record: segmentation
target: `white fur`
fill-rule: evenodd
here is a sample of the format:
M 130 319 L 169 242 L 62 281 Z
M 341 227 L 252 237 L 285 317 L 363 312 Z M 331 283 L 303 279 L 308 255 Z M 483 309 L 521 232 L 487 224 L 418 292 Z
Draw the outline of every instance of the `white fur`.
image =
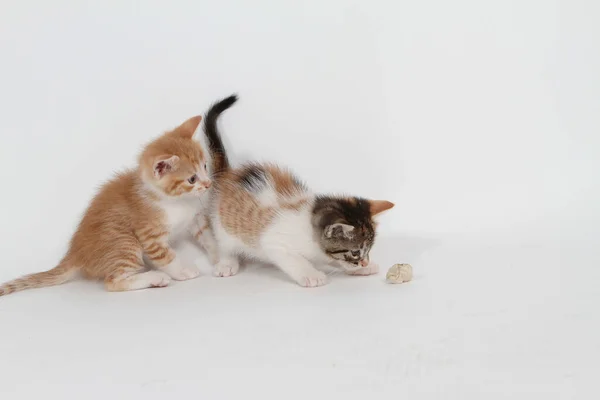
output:
M 210 190 L 204 190 L 195 194 L 187 194 L 176 197 L 167 196 L 150 182 L 149 183 L 148 178 L 142 178 L 143 183 L 140 189 L 140 194 L 150 203 L 161 210 L 165 217 L 165 223 L 169 233 L 169 242 L 177 241 L 183 233 L 189 232 L 194 223 L 198 221 L 197 217 L 205 214 L 208 207 L 208 200 L 210 196 Z M 147 191 L 153 194 L 160 199 L 156 202 L 152 197 L 146 195 Z M 206 172 L 198 171 L 197 174 L 199 178 L 206 176 Z
M 209 190 L 204 191 L 199 195 L 191 195 L 175 197 L 175 198 L 167 196 L 156 188 L 149 182 L 144 182 L 142 189 L 142 194 L 144 193 L 144 189 L 152 192 L 159 197 L 158 201 L 151 200 L 149 196 L 143 196 L 151 203 L 162 211 L 165 219 L 165 224 L 169 234 L 165 241 L 164 245 L 169 247 L 191 233 L 200 216 L 205 215 L 207 208 L 207 201 L 209 197 Z M 186 280 L 195 278 L 200 275 L 200 270 L 194 266 L 188 266 L 182 265 L 179 256 L 176 256 L 171 263 L 159 269 L 175 280 Z M 144 257 L 146 263 L 152 265 L 151 261 Z M 213 248 L 212 252 L 214 255 L 215 251 Z
M 322 251 L 313 235 L 314 230 L 311 223 L 312 211 L 312 200 L 299 211 L 291 210 L 280 210 L 266 230 L 261 236 L 257 246 L 250 246 L 226 232 L 219 219 L 218 213 L 214 213 L 212 217 L 212 224 L 215 237 L 217 241 L 221 260 L 215 267 L 214 275 L 219 276 L 231 276 L 236 274 L 239 269 L 238 255 L 242 254 L 275 264 L 298 284 L 305 287 L 314 287 L 323 285 L 327 283 L 326 275 L 314 267 L 327 265 L 331 261 Z M 270 207 L 277 203 L 277 195 L 272 188 L 266 188 L 256 196 L 262 207 Z M 285 199 L 292 202 L 302 199 L 313 198 L 312 194 L 302 193 L 300 196 Z
M 202 201 L 195 197 L 186 197 L 188 198 L 163 199 L 157 203 L 164 213 L 167 227 L 169 231 L 168 243 L 173 243 L 182 239 L 184 235 L 189 234 L 192 226 L 198 214 L 202 215 L 204 206 Z M 160 269 L 176 280 L 186 280 L 195 278 L 200 275 L 200 270 L 196 267 L 191 265 L 187 266 L 182 265 L 179 256 L 176 256 L 170 264 Z
M 179 238 L 181 234 L 188 231 L 194 220 L 194 216 L 201 212 L 202 208 L 202 202 L 197 198 L 177 198 L 175 199 L 162 199 L 156 204 L 164 212 L 167 227 L 170 233 L 170 239 L 175 239 Z
M 268 185 L 255 196 L 259 202 L 263 207 L 278 207 L 278 198 L 277 194 L 272 187 Z
M 298 212 L 292 211 L 282 211 L 270 225 L 261 237 L 260 244 L 266 258 L 271 251 L 284 251 L 300 255 L 315 262 L 322 261 L 322 251 L 319 246 L 313 235 L 313 227 L 311 223 L 311 206 L 306 206 Z

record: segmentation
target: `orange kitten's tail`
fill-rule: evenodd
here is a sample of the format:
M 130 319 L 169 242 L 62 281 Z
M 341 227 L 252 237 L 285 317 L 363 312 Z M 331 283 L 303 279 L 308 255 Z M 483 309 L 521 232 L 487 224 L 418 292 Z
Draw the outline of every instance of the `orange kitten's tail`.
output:
M 38 288 L 57 285 L 65 283 L 73 279 L 77 273 L 76 269 L 63 263 L 61 263 L 56 267 L 48 271 L 32 274 L 7 282 L 0 286 L 0 296 L 2 296 L 27 289 Z
M 207 138 L 212 160 L 212 174 L 218 174 L 229 168 L 229 161 L 219 132 L 217 126 L 217 120 L 220 114 L 232 106 L 237 100 L 237 95 L 232 95 L 213 104 L 206 114 L 204 120 L 204 130 Z

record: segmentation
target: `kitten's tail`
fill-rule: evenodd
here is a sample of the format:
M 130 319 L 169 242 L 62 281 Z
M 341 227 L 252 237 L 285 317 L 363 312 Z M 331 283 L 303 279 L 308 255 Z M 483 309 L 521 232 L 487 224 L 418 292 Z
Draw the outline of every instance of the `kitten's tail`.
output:
M 212 160 L 212 170 L 213 174 L 217 174 L 229 169 L 229 161 L 219 132 L 217 126 L 217 120 L 221 113 L 228 109 L 238 100 L 237 95 L 234 94 L 213 104 L 208 111 L 204 119 L 204 131 L 207 138 Z
M 69 265 L 63 262 L 56 267 L 48 271 L 27 275 L 22 277 L 5 283 L 0 286 L 0 296 L 2 296 L 27 289 L 38 288 L 57 285 L 65 283 L 71 280 L 76 276 L 77 270 Z

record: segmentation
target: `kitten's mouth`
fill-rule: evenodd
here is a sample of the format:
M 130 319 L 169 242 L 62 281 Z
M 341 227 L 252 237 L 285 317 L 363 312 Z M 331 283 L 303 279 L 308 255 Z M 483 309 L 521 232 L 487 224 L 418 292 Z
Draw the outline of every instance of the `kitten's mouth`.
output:
M 345 270 L 350 272 L 360 270 L 369 266 L 369 259 L 362 259 L 364 260 L 360 260 L 355 263 L 354 262 L 346 261 L 342 264 L 342 268 Z
M 361 268 L 360 264 L 355 264 L 348 261 L 343 261 L 340 266 L 345 271 L 351 272 L 354 271 L 360 270 Z

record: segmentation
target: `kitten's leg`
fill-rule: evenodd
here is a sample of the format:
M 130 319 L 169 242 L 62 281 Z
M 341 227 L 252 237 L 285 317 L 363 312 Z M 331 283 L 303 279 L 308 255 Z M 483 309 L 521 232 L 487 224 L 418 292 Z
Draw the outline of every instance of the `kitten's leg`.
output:
M 175 280 L 186 280 L 195 278 L 200 275 L 200 270 L 194 266 L 184 266 L 174 250 L 168 245 L 167 238 L 168 233 L 165 231 L 155 231 L 151 229 L 142 234 L 138 234 L 145 254 L 159 270 L 167 274 Z
M 236 275 L 239 271 L 240 265 L 239 258 L 234 247 L 231 246 L 229 239 L 226 235 L 221 235 L 217 244 L 217 249 L 218 253 L 217 258 L 219 260 L 214 266 L 213 271 L 213 275 L 219 277 L 228 277 Z M 213 233 L 217 233 L 215 230 Z
M 192 235 L 201 246 L 203 247 L 207 254 L 209 261 L 213 266 L 217 264 L 219 260 L 219 257 L 217 243 L 212 230 L 206 217 L 202 215 L 198 215 L 190 231 Z
M 143 289 L 153 287 L 163 287 L 168 285 L 171 279 L 167 274 L 159 271 L 146 271 L 143 261 L 142 254 L 142 250 L 140 244 L 132 238 L 126 237 L 122 237 L 114 248 L 98 260 L 94 271 L 88 271 L 92 276 L 101 277 L 105 280 L 105 286 L 108 291 L 123 291 Z
M 306 287 L 317 287 L 327 284 L 327 278 L 325 274 L 314 267 L 311 262 L 302 256 L 297 254 L 293 254 L 282 250 L 272 250 L 268 252 L 270 260 L 297 283 L 301 286 Z

